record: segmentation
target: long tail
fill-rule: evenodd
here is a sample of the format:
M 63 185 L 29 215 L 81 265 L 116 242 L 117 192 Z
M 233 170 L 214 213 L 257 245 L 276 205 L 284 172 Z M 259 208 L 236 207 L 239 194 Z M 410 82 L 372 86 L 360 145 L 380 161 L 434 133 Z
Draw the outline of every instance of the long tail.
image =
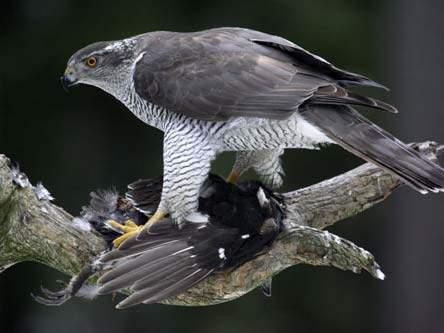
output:
M 403 181 L 416 190 L 424 194 L 430 192 L 439 192 L 444 191 L 444 169 L 422 156 L 418 152 L 411 148 L 361 115 L 351 107 L 347 106 L 330 105 L 326 106 L 320 105 L 314 105 L 306 107 L 301 113 L 304 119 L 319 129 L 327 136 L 345 149 L 360 157 L 381 167 L 400 177 Z

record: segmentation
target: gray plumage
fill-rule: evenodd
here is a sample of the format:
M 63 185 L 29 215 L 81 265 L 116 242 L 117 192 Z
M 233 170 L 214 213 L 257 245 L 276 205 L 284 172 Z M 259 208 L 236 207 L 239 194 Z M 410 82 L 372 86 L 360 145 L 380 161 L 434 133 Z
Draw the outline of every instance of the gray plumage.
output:
M 251 168 L 256 172 L 262 182 L 272 189 L 277 189 L 283 185 L 283 178 L 285 174 L 284 170 L 282 166 L 280 157 L 284 152 L 284 148 L 280 147 L 275 149 L 264 149 L 258 150 L 238 151 L 236 154 L 236 158 L 232 170 L 236 174 L 240 175 Z
M 349 91 L 350 86 L 384 87 L 363 76 L 339 69 L 323 59 L 282 38 L 251 30 L 236 28 L 220 28 L 191 33 L 153 32 L 118 41 L 95 43 L 79 51 L 70 58 L 63 82 L 70 84 L 82 83 L 96 86 L 108 92 L 122 102 L 142 121 L 164 131 L 164 184 L 159 209 L 168 212 L 176 219 L 181 220 L 189 213 L 196 210 L 199 190 L 210 170 L 211 161 L 222 151 L 238 151 L 237 164 L 241 172 L 252 166 L 269 186 L 278 186 L 282 183 L 279 157 L 285 148 L 317 148 L 323 144 L 335 143 L 366 160 L 377 164 L 403 179 L 410 186 L 423 193 L 441 191 L 444 187 L 444 170 L 421 156 L 416 152 L 354 111 L 351 106 L 364 106 L 396 113 L 395 108 L 381 101 Z M 94 67 L 87 64 L 92 56 L 95 61 Z
M 393 107 L 373 99 L 348 92 L 340 86 L 351 83 L 366 85 L 371 81 L 366 78 L 338 70 L 331 66 L 326 66 L 324 61 L 312 56 L 318 71 L 313 70 L 297 60 L 301 50 L 275 37 L 247 30 L 235 29 L 219 29 L 188 34 L 168 33 L 152 40 L 149 47 L 160 52 L 145 52 L 136 64 L 133 78 L 136 93 L 146 100 L 188 117 L 201 120 L 222 121 L 235 117 L 261 117 L 271 119 L 286 119 L 305 102 L 321 104 L 349 104 L 364 105 L 391 111 L 396 111 Z M 310 54 L 304 53 L 302 60 Z

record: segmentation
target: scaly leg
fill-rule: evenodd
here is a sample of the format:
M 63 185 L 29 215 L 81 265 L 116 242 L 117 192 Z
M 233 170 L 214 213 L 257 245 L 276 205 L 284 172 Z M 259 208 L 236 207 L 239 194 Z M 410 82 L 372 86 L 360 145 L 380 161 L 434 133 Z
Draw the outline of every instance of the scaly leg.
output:
M 241 172 L 237 172 L 239 171 L 233 169 L 225 180 L 229 183 L 235 184 L 240 176 L 241 176 Z

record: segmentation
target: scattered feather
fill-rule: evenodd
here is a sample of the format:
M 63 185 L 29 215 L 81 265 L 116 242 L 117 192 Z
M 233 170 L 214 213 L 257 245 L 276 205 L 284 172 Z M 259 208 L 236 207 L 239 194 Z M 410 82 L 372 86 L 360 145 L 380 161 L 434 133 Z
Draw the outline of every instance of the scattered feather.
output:
M 54 198 L 51 194 L 44 186 L 40 181 L 34 189 L 35 192 L 39 200 L 43 200 L 50 201 L 54 200 Z
M 87 232 L 91 231 L 91 227 L 90 223 L 82 218 L 78 217 L 75 217 L 72 221 L 76 229 L 83 231 L 87 231 Z
M 20 172 L 19 167 L 13 167 L 11 171 L 12 172 L 12 176 L 13 182 L 17 185 L 22 188 L 26 188 L 30 186 L 31 185 L 28 178 L 24 173 Z

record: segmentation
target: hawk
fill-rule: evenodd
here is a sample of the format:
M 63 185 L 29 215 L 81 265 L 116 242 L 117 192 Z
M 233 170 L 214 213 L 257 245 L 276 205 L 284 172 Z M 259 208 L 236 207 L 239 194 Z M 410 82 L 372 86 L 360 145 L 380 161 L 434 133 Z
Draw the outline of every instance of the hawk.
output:
M 337 144 L 354 154 L 387 170 L 399 177 L 408 185 L 422 193 L 444 191 L 444 169 L 430 161 L 358 113 L 352 106 L 363 106 L 390 112 L 398 112 L 393 106 L 373 98 L 350 91 L 353 86 L 385 87 L 364 76 L 339 69 L 322 58 L 281 37 L 243 28 L 217 28 L 196 32 L 186 33 L 162 31 L 148 33 L 116 41 L 94 43 L 76 52 L 69 60 L 62 81 L 66 86 L 85 84 L 96 86 L 114 96 L 142 121 L 164 132 L 163 154 L 164 172 L 162 195 L 156 212 L 146 225 L 150 225 L 168 214 L 178 222 L 184 220 L 187 214 L 197 210 L 199 191 L 210 171 L 211 162 L 223 151 L 237 151 L 237 159 L 229 178 L 232 182 L 249 167 L 253 167 L 268 186 L 275 187 L 282 183 L 282 169 L 279 158 L 286 148 L 303 148 L 314 149 L 325 144 Z M 125 228 L 126 234 L 116 240 L 117 245 L 140 230 L 130 223 Z

